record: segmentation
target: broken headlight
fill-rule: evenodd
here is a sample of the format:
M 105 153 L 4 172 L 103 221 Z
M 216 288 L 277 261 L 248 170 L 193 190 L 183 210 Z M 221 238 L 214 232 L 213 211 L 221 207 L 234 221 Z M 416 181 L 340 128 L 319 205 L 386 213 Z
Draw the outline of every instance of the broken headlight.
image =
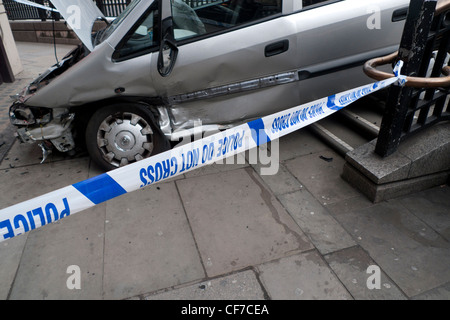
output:
M 50 122 L 52 118 L 52 114 L 51 109 L 47 108 L 31 108 L 24 105 L 20 103 L 14 103 L 10 108 L 9 114 L 11 123 L 17 126 L 27 126 L 35 124 L 46 124 Z

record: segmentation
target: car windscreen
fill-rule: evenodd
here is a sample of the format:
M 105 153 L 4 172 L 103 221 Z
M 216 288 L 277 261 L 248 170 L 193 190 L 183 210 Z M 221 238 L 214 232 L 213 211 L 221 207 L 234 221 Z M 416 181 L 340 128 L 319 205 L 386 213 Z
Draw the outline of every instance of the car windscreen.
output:
M 97 37 L 95 45 L 101 43 L 109 37 L 118 27 L 126 18 L 129 14 L 141 1 L 142 0 L 133 0 L 126 8 L 126 9 L 112 21 L 110 25 L 103 30 L 102 31 Z

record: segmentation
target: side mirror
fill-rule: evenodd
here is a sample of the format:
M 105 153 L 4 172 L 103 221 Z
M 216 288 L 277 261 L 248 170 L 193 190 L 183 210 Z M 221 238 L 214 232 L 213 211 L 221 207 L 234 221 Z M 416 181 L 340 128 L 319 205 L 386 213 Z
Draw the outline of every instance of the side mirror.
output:
M 160 75 L 164 77 L 168 76 L 171 72 L 175 64 L 177 57 L 178 53 L 178 49 L 174 38 L 172 20 L 171 18 L 166 18 L 162 23 L 162 32 L 160 48 L 158 59 L 158 71 Z

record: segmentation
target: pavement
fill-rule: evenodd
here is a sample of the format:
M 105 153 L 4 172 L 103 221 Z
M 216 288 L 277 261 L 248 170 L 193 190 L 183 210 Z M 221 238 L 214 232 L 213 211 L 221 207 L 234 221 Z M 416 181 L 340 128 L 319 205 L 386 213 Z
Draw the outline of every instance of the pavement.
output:
M 7 300 L 77 300 L 118 299 L 169 300 L 365 300 L 450 299 L 450 187 L 446 185 L 375 204 L 340 178 L 345 161 L 306 128 L 279 139 L 279 160 L 270 164 L 279 166 L 276 175 L 265 175 L 262 170 L 268 166 L 252 160 L 251 154 L 242 154 L 234 159 L 234 164 L 215 164 L 119 197 L 35 230 L 0 243 L 0 299 Z M 0 209 L 97 175 L 102 173 L 83 152 L 72 157 L 54 153 L 41 165 L 41 151 L 37 145 L 17 143 L 7 119 L 9 103 L 7 96 L 21 89 L 31 79 L 55 62 L 52 45 L 17 42 L 18 49 L 25 69 L 14 84 L 0 85 L 0 176 Z M 71 47 L 58 44 L 59 57 Z M 276 144 L 268 147 L 275 151 Z

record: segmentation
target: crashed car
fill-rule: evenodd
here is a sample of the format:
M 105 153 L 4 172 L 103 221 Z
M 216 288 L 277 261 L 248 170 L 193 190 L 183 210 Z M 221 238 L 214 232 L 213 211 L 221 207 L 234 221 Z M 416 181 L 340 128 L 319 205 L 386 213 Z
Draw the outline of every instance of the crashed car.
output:
M 135 162 L 170 148 L 173 142 L 191 134 L 192 129 L 200 124 L 203 132 L 226 129 L 238 124 L 325 96 L 372 82 L 362 71 L 361 67 L 366 60 L 395 52 L 398 48 L 409 4 L 407 0 L 344 0 L 338 1 L 302 0 L 133 0 L 119 16 L 95 34 L 91 30 L 97 19 L 108 21 L 91 0 L 51 0 L 54 5 L 83 42 L 60 61 L 38 77 L 18 95 L 10 110 L 10 121 L 16 126 L 19 139 L 24 142 L 39 142 L 45 152 L 52 147 L 61 152 L 74 152 L 77 143 L 84 144 L 92 159 L 106 171 Z

